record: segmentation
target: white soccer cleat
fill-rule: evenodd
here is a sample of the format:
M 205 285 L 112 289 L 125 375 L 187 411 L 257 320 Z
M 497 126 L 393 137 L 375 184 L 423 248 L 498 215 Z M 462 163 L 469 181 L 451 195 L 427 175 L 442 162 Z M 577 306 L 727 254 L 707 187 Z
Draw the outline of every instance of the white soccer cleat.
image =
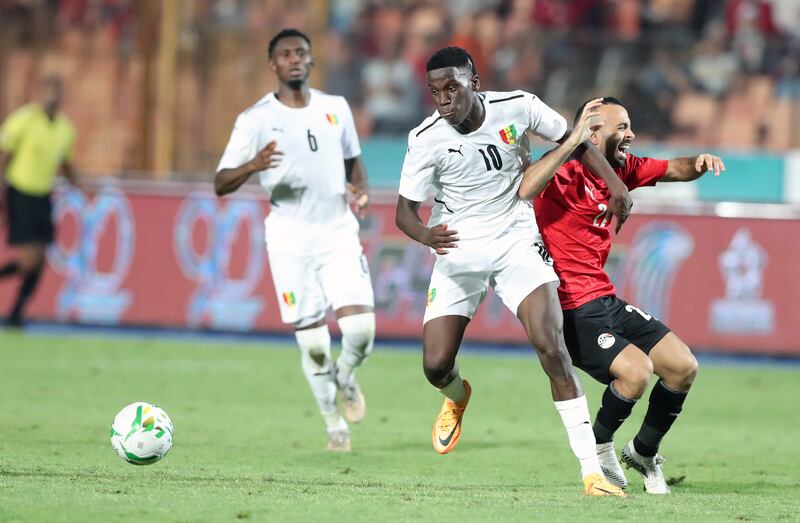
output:
M 661 495 L 670 494 L 670 489 L 666 482 L 661 465 L 667 460 L 658 454 L 652 457 L 644 457 L 637 453 L 631 440 L 623 449 L 621 453 L 622 460 L 628 468 L 632 468 L 642 475 L 646 492 L 650 494 L 659 494 Z
M 328 430 L 328 441 L 327 450 L 334 452 L 350 452 L 351 450 L 350 433 L 348 429 L 338 429 L 336 430 Z
M 620 463 L 616 456 L 613 441 L 611 442 L 596 444 L 596 450 L 602 471 L 609 482 L 614 485 L 621 488 L 627 488 L 628 483 Z
M 338 378 L 338 372 L 334 367 L 334 375 L 336 384 L 339 391 L 339 396 L 342 408 L 342 412 L 346 421 L 350 423 L 358 423 L 362 421 L 365 416 L 366 404 L 364 395 L 355 379 L 355 375 L 351 375 L 348 383 L 341 383 Z
M 342 404 L 342 409 L 344 417 L 349 423 L 358 423 L 362 421 L 365 416 L 366 407 L 365 398 L 360 388 L 355 379 L 352 379 L 350 384 L 345 385 L 340 389 Z

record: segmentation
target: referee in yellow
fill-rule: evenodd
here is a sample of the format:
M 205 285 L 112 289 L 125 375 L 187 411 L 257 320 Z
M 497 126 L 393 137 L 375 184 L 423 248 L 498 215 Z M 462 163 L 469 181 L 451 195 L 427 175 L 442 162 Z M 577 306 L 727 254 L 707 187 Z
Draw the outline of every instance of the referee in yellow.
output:
M 54 240 L 51 196 L 56 174 L 60 171 L 73 185 L 77 185 L 77 180 L 71 164 L 71 158 L 75 133 L 69 120 L 59 111 L 63 95 L 63 83 L 58 76 L 47 76 L 41 82 L 39 103 L 28 104 L 11 113 L 0 128 L 0 181 L 4 178 L 8 229 L 8 244 L 18 248 L 18 258 L 0 266 L 0 279 L 16 275 L 22 279 L 15 302 L 6 320 L 6 325 L 10 327 L 22 327 L 24 307 L 36 288 L 44 266 L 46 246 Z

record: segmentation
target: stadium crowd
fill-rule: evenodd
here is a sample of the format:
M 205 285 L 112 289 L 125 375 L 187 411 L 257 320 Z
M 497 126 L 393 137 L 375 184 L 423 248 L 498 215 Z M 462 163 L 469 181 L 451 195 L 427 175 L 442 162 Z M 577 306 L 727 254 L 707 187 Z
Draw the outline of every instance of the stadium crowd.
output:
M 265 60 L 265 38 L 282 27 L 299 27 L 310 33 L 318 66 L 312 84 L 347 97 L 354 109 L 360 135 L 401 137 L 432 110 L 423 80 L 425 61 L 436 48 L 450 44 L 466 47 L 474 58 L 485 90 L 521 88 L 536 93 L 566 115 L 572 115 L 580 102 L 597 95 L 613 95 L 624 100 L 637 124 L 637 134 L 645 139 L 702 146 L 752 147 L 779 151 L 800 147 L 800 4 L 797 0 L 371 0 L 185 0 L 180 3 L 175 107 L 177 127 L 175 170 L 193 172 L 208 169 L 226 140 L 223 132 L 242 104 L 256 100 L 272 86 Z M 142 112 L 162 110 L 141 96 L 154 90 L 156 75 L 143 57 L 157 54 L 158 16 L 133 0 L 6 0 L 0 3 L 0 70 L 15 70 L 0 79 L 0 116 L 24 102 L 38 75 L 56 63 L 68 86 L 64 109 L 74 120 L 79 135 L 90 138 L 79 143 L 76 153 L 91 170 L 147 169 L 143 154 L 154 142 L 145 133 L 153 116 Z M 119 161 L 108 162 L 110 150 Z
M 636 117 L 640 133 L 657 140 L 672 139 L 713 144 L 754 145 L 782 148 L 800 145 L 796 129 L 792 142 L 782 126 L 790 125 L 785 105 L 800 101 L 800 4 L 794 0 L 517 0 L 460 2 L 373 2 L 360 6 L 358 2 L 333 2 L 332 23 L 334 30 L 328 46 L 327 76 L 330 90 L 344 93 L 365 111 L 361 127 L 379 135 L 404 132 L 431 110 L 424 92 L 424 65 L 427 56 L 440 45 L 452 44 L 467 48 L 475 59 L 484 89 L 510 89 L 521 84 L 571 115 L 578 103 L 596 95 L 611 93 L 625 100 Z M 736 129 L 719 130 L 718 122 L 737 122 Z

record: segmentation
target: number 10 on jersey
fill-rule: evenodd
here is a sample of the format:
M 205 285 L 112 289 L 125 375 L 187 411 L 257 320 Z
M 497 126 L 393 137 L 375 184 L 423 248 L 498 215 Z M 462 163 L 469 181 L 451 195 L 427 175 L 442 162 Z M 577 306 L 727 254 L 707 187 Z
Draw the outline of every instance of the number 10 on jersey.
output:
M 503 165 L 501 156 L 500 156 L 498 148 L 492 144 L 487 147 L 485 152 L 483 149 L 478 149 L 482 156 L 486 167 L 487 171 L 491 171 L 493 166 L 495 170 L 501 170 Z

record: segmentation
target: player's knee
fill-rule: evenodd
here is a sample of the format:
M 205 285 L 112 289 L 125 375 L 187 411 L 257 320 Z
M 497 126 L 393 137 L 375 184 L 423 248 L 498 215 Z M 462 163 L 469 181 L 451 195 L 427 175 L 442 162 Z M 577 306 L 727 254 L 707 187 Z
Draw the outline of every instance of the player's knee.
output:
M 534 342 L 539 358 L 543 363 L 548 362 L 560 363 L 568 357 L 568 351 L 558 341 L 558 337 L 552 336 L 545 339 L 534 340 Z
M 323 326 L 307 329 L 297 330 L 295 334 L 297 342 L 304 360 L 309 360 L 318 366 L 324 366 L 330 355 L 330 344 L 331 346 L 330 335 L 327 326 Z
M 682 361 L 676 372 L 680 387 L 680 390 L 688 390 L 691 386 L 697 375 L 699 369 L 699 365 L 695 357 L 689 352 L 682 360 Z
M 23 275 L 32 274 L 41 270 L 42 270 L 44 264 L 43 259 L 29 258 L 21 258 L 18 263 L 19 272 L 23 274 Z
M 653 374 L 653 366 L 651 361 L 647 357 L 637 365 L 632 365 L 625 369 L 625 371 L 616 376 L 617 382 L 615 386 L 620 393 L 624 396 L 631 399 L 637 399 L 641 398 L 648 387 Z
M 451 358 L 436 356 L 425 356 L 423 359 L 423 367 L 424 373 L 428 381 L 433 385 L 439 387 L 446 385 L 452 377 L 451 374 L 455 366 L 455 362 Z
M 338 322 L 343 338 L 349 346 L 354 347 L 365 356 L 370 353 L 374 345 L 375 331 L 375 314 L 371 312 L 341 317 Z

